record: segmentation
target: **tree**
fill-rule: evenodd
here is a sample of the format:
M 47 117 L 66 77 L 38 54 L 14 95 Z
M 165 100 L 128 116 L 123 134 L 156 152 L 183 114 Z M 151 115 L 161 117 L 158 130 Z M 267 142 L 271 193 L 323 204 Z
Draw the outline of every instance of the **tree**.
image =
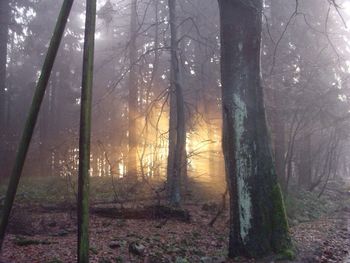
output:
M 90 159 L 91 118 L 92 91 L 93 83 L 94 48 L 95 34 L 96 12 L 96 0 L 86 0 L 86 14 L 85 29 L 84 46 L 83 61 L 82 84 L 81 107 L 80 126 L 79 149 L 79 169 L 78 192 L 78 263 L 85 263 L 89 261 L 89 181 Z
M 4 239 L 6 229 L 16 193 L 22 171 L 34 130 L 47 85 L 57 53 L 64 31 L 68 18 L 73 2 L 73 0 L 64 0 L 55 28 L 45 59 L 39 79 L 37 84 L 36 89 L 29 112 L 25 125 L 17 153 L 15 163 L 13 167 L 9 183 L 6 194 L 4 205 L 2 212 L 0 226 L 0 249 L 1 249 Z
M 272 128 L 274 132 L 272 136 L 273 145 L 276 171 L 277 177 L 282 189 L 285 189 L 286 184 L 285 171 L 285 154 L 286 150 L 285 143 L 285 130 L 284 109 L 285 97 L 283 93 L 283 78 L 279 75 L 274 75 L 273 72 L 269 72 L 269 76 L 267 78 L 270 82 L 271 94 L 267 93 L 268 98 L 270 94 L 271 106 L 272 110 L 270 116 L 271 120 L 270 120 Z M 282 34 L 280 31 L 284 29 L 282 27 L 283 23 L 281 23 L 279 13 L 282 3 L 275 1 L 270 1 L 270 11 L 271 15 L 268 21 L 267 21 L 269 29 L 271 33 L 271 39 L 267 38 L 266 40 L 268 48 L 266 53 L 268 54 L 269 58 L 273 59 L 275 51 L 278 47 L 274 39 L 278 39 Z M 275 65 L 269 65 L 269 69 Z
M 137 0 L 132 0 L 131 4 L 130 27 L 129 57 L 130 65 L 129 80 L 128 86 L 129 90 L 128 97 L 128 145 L 128 162 L 127 166 L 129 179 L 133 180 L 137 180 L 137 149 L 138 143 L 137 136 L 137 123 L 138 101 L 138 85 L 136 68 L 137 56 L 137 48 L 136 44 L 137 36 Z
M 9 0 L 5 0 L 0 2 L 0 139 L 5 142 L 5 131 L 4 126 L 5 128 L 6 100 L 6 77 L 7 57 L 7 53 L 8 35 L 10 20 L 10 9 Z M 0 152 L 0 163 L 1 167 L 5 167 L 4 163 L 5 159 L 5 146 L 4 144 Z M 2 174 L 7 170 L 5 169 L 1 169 L 0 176 L 6 174 Z
M 344 58 L 348 56 L 348 52 L 344 49 L 337 36 L 342 35 L 345 27 L 336 7 L 329 1 L 288 1 L 266 1 L 265 14 L 266 23 L 263 42 L 264 52 L 262 59 L 264 81 L 269 89 L 266 98 L 269 121 L 272 125 L 277 175 L 285 193 L 288 193 L 288 186 L 297 183 L 306 189 L 312 189 L 320 183 L 320 178 L 325 177 L 321 171 L 327 169 L 328 163 L 332 161 L 332 167 L 335 160 L 327 157 L 330 150 L 327 146 L 328 136 L 332 135 L 332 127 L 328 124 L 324 126 L 324 120 L 329 118 L 325 116 L 330 114 L 334 117 L 346 114 L 344 110 L 347 106 L 347 100 L 338 99 L 348 97 L 340 78 L 346 74 L 348 66 L 344 64 Z M 338 28 L 337 33 L 331 33 L 333 27 Z
M 176 24 L 176 0 L 168 0 L 169 10 L 169 19 L 171 35 L 171 42 L 170 46 L 171 58 L 170 96 L 170 108 L 169 131 L 169 146 L 168 165 L 167 172 L 168 194 L 169 201 L 171 205 L 178 206 L 181 200 L 180 187 L 181 189 L 181 175 L 184 163 L 185 154 L 186 136 L 185 124 L 184 103 L 183 93 L 181 84 L 180 67 L 178 52 L 177 25 Z
M 261 46 L 262 16 L 263 0 L 253 0 L 248 3 L 238 0 L 219 0 L 221 32 L 221 69 L 223 120 L 223 148 L 227 181 L 230 195 L 230 222 L 229 245 L 229 257 L 243 255 L 252 257 L 259 256 L 272 252 L 284 252 L 291 248 L 291 243 L 282 195 L 278 184 L 270 147 L 269 136 L 266 121 L 261 80 L 260 57 Z

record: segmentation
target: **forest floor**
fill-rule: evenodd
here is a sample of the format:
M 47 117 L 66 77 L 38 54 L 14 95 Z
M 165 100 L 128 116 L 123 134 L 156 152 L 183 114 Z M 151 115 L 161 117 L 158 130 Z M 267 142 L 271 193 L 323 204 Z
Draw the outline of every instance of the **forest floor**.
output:
M 152 220 L 148 219 L 125 219 L 107 217 L 92 213 L 90 221 L 90 262 L 102 263 L 121 262 L 174 262 L 178 263 L 195 262 L 211 263 L 228 262 L 269 262 L 278 261 L 278 257 L 271 257 L 258 261 L 239 258 L 232 260 L 227 259 L 228 210 L 226 210 L 219 216 L 213 227 L 207 226 L 220 208 L 220 195 L 216 195 L 215 202 L 197 197 L 187 201 L 183 208 L 190 212 L 191 218 L 190 222 L 184 222 L 181 218 Z M 34 191 L 31 183 L 25 184 L 20 189 L 17 201 L 11 217 L 11 221 L 1 257 L 1 262 L 12 263 L 62 263 L 76 262 L 76 214 L 72 205 L 68 205 L 64 191 L 59 191 L 60 183 L 53 184 L 47 181 L 45 191 L 38 186 Z M 332 184 L 321 198 L 309 193 L 303 193 L 287 198 L 288 212 L 291 225 L 291 231 L 298 257 L 292 262 L 344 262 L 350 251 L 350 230 L 348 224 L 350 217 L 350 203 L 346 188 L 340 184 Z M 106 205 L 102 202 L 96 202 L 102 197 L 97 195 L 92 197 L 92 203 L 98 203 L 98 207 L 116 208 L 116 205 Z M 145 203 L 137 202 L 135 208 L 141 207 Z

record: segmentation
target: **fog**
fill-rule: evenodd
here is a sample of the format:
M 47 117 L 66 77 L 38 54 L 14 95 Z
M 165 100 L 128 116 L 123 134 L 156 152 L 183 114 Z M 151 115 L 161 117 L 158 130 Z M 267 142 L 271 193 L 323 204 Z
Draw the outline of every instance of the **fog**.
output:
M 119 186 L 130 183 L 129 178 L 150 186 L 150 191 L 168 181 L 172 162 L 181 172 L 181 186 L 200 184 L 210 189 L 209 198 L 221 198 L 226 188 L 230 160 L 224 158 L 222 140 L 223 127 L 222 80 L 225 75 L 224 68 L 232 70 L 227 79 L 234 78 L 244 80 L 251 72 L 235 71 L 236 67 L 221 61 L 222 52 L 229 52 L 222 46 L 220 28 L 231 28 L 228 20 L 220 18 L 217 0 L 177 0 L 175 30 L 171 31 L 168 2 L 160 0 L 97 0 L 90 162 L 89 177 L 110 179 Z M 289 194 L 311 193 L 319 198 L 325 195 L 334 182 L 348 182 L 350 175 L 350 100 L 350 3 L 346 0 L 264 0 L 262 19 L 260 72 L 269 138 L 276 175 L 286 201 Z M 61 6 L 61 1 L 51 0 L 1 0 L 10 6 L 0 5 L 0 180 L 6 183 L 10 175 L 32 100 Z M 80 121 L 86 1 L 75 0 L 48 83 L 22 175 L 29 178 L 69 178 L 70 182 L 77 180 L 79 167 L 79 129 Z M 254 109 L 256 101 L 246 99 L 246 108 L 260 114 L 259 109 Z M 235 116 L 235 136 L 239 135 L 239 117 Z M 239 25 L 233 29 L 240 33 L 245 27 Z M 254 61 L 254 53 L 249 53 L 247 61 Z M 264 134 L 263 130 L 255 129 L 256 136 Z M 176 148 L 180 141 L 184 143 L 184 149 Z M 180 162 L 175 152 L 180 149 Z M 240 42 L 237 49 L 246 49 Z M 226 38 L 236 39 L 234 33 Z M 257 34 L 250 39 L 261 39 Z M 181 94 L 177 92 L 176 87 L 181 87 Z
M 168 149 L 169 103 L 168 89 L 169 83 L 169 29 L 167 7 L 163 1 L 139 1 L 137 8 L 137 61 L 131 66 L 128 51 L 130 43 L 130 3 L 126 1 L 98 1 L 95 70 L 93 109 L 91 176 L 125 176 L 128 150 L 128 75 L 131 69 L 137 73 L 137 106 L 136 121 L 138 168 L 145 176 L 164 177 Z M 186 147 L 189 157 L 188 170 L 193 176 L 208 181 L 210 176 L 223 181 L 223 164 L 220 145 L 220 105 L 218 43 L 218 12 L 213 12 L 216 3 L 207 2 L 198 10 L 193 3 L 182 3 L 181 21 L 181 61 L 183 76 L 186 116 L 187 142 Z M 78 147 L 78 134 L 84 16 L 84 3 L 78 0 L 74 5 L 45 96 L 25 173 L 44 176 L 72 174 L 77 169 Z M 10 28 L 10 37 L 8 47 L 7 72 L 4 113 L 6 132 L 6 149 L 7 163 L 12 161 L 29 106 L 51 34 L 58 12 L 59 3 L 44 1 L 38 4 L 24 4 L 20 2 L 13 4 L 15 25 Z

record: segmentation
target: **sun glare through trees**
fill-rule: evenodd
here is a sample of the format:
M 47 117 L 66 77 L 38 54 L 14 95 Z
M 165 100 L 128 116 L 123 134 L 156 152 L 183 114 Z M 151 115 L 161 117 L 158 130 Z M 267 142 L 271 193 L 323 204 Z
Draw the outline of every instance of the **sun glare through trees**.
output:
M 350 262 L 350 103 L 350 4 L 348 0 L 59 0 L 0 0 L 0 263 L 141 262 L 145 263 L 304 262 Z

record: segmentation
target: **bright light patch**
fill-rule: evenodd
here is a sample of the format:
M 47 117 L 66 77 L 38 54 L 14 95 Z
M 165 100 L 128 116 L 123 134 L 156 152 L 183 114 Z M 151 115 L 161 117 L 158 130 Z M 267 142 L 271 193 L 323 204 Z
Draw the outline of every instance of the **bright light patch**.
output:
M 350 2 L 348 1 L 347 1 L 343 3 L 342 6 L 343 11 L 347 14 L 350 15 Z

